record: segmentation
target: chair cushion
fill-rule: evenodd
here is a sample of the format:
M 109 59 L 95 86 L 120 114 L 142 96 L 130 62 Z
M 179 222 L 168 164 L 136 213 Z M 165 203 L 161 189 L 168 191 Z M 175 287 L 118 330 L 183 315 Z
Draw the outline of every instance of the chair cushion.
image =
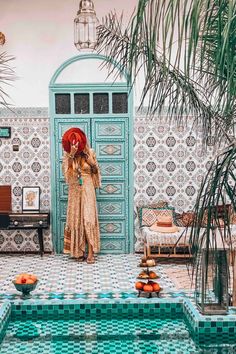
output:
M 139 221 L 140 219 L 140 226 L 150 226 L 157 222 L 159 216 L 160 217 L 170 217 L 172 221 L 174 218 L 174 209 L 175 208 L 167 206 L 169 207 L 164 207 L 160 208 L 160 207 L 155 208 L 151 207 L 144 207 L 140 208 Z
M 183 228 L 179 228 L 179 231 L 174 233 L 162 233 L 150 230 L 150 228 L 148 227 L 143 227 L 141 230 L 142 235 L 144 239 L 148 246 L 152 246 L 165 245 L 174 246 L 177 242 L 178 240 L 178 244 L 181 244 L 188 245 L 190 233 L 188 231 L 186 234 L 186 228 L 182 227 Z
M 182 215 L 182 220 L 183 226 L 188 226 L 186 227 L 192 226 L 193 222 L 194 222 L 195 214 L 194 212 L 190 211 L 186 212 L 183 212 Z

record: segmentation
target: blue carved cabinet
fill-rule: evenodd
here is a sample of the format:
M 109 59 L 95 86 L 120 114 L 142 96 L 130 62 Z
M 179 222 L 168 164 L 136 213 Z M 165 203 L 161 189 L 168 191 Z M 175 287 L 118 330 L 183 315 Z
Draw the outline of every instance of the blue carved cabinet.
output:
M 96 152 L 102 175 L 102 187 L 97 190 L 97 201 L 101 239 L 101 253 L 127 253 L 133 251 L 133 157 L 132 98 L 126 83 L 72 84 L 64 84 L 56 83 L 56 77 L 71 61 L 67 61 L 55 74 L 50 85 L 50 116 L 51 144 L 52 216 L 52 231 L 55 250 L 60 253 L 63 249 L 63 238 L 66 216 L 68 189 L 63 177 L 61 168 L 63 154 L 61 142 L 63 133 L 71 127 L 78 127 L 86 133 L 92 147 Z M 86 55 L 77 57 L 78 60 L 86 59 Z

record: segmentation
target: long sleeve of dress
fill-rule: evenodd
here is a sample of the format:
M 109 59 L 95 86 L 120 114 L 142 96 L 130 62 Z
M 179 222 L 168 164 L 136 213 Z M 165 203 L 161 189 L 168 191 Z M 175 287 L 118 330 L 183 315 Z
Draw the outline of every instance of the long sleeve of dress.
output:
M 62 170 L 65 180 L 67 184 L 71 183 L 74 178 L 73 173 L 70 168 L 69 169 L 70 164 L 69 160 L 70 158 L 68 153 L 65 153 L 63 157 L 62 168 Z
M 91 153 L 93 158 L 95 162 L 95 164 L 97 171 L 96 173 L 92 173 L 92 177 L 94 186 L 94 188 L 100 188 L 101 186 L 101 175 L 100 168 L 97 161 L 96 156 L 96 155 L 95 151 L 91 149 Z

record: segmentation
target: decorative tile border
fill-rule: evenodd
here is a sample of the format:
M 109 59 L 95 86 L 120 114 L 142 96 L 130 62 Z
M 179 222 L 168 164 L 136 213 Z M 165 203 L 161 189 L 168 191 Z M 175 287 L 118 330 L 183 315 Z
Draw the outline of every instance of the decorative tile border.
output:
M 92 301 L 96 302 L 101 300 L 105 300 L 109 301 L 118 300 L 120 301 L 124 299 L 130 300 L 135 298 L 137 302 L 147 301 L 149 303 L 158 299 L 154 297 L 150 299 L 146 296 L 138 297 L 138 291 L 116 292 L 100 292 L 86 293 L 82 292 L 78 293 L 64 293 L 60 292 L 38 293 L 34 293 L 28 301 L 30 303 L 34 303 L 38 301 L 45 301 L 49 300 L 52 301 L 69 300 L 67 301 L 76 300 L 80 300 L 86 302 L 90 302 Z M 159 299 L 164 301 L 168 299 L 168 301 L 178 301 L 178 299 L 190 298 L 194 298 L 193 293 L 187 292 L 181 291 L 183 292 L 167 292 L 161 293 Z M 22 303 L 26 301 L 21 299 L 21 295 L 14 293 L 0 293 L 0 301 L 8 300 L 15 303 L 17 302 Z
M 44 117 L 48 117 L 49 115 L 49 109 L 46 107 L 12 107 L 11 109 L 1 108 L 0 109 L 0 117 L 6 118 L 11 117 L 14 115 L 17 117 L 37 117 L 35 118 Z M 146 107 L 141 108 L 143 109 L 138 109 L 138 107 L 135 107 L 135 116 L 144 116 L 148 114 L 148 108 Z M 162 115 L 167 113 L 168 111 L 168 107 L 165 107 L 162 111 L 161 113 Z M 190 112 L 185 112 L 184 116 L 185 115 L 188 115 L 192 113 L 189 111 Z
M 28 304 L 27 301 L 19 304 L 13 302 L 11 309 L 11 318 L 15 320 L 24 320 L 28 319 L 32 320 L 45 319 L 49 320 L 56 319 L 72 320 L 75 319 L 85 320 L 87 318 L 91 319 L 98 318 L 113 318 L 111 317 L 120 318 L 136 318 L 140 317 L 142 318 L 148 315 L 149 318 L 178 318 L 179 315 L 183 313 L 181 302 L 172 301 L 166 302 L 166 300 L 161 300 L 157 302 L 151 302 L 146 301 L 138 302 L 135 300 L 126 300 L 111 300 L 108 302 L 101 300 L 95 303 L 82 303 L 78 300 L 71 300 L 66 302 L 62 301 L 53 302 L 51 301 L 43 301 L 32 304 Z
M 12 107 L 11 109 L 1 108 L 0 109 L 0 117 L 3 118 L 48 118 L 49 116 L 49 111 L 47 107 Z

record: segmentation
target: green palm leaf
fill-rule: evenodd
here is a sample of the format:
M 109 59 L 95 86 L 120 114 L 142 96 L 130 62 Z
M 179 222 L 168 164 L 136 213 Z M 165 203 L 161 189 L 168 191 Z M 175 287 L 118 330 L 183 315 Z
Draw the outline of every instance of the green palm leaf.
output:
M 10 83 L 16 79 L 14 71 L 12 67 L 11 66 L 11 61 L 15 59 L 13 56 L 9 56 L 6 52 L 2 52 L 1 54 L 0 52 L 0 107 L 1 105 L 4 107 L 8 108 L 10 107 L 9 98 L 10 98 L 8 94 L 7 93 L 7 86 L 12 84 Z
M 140 107 L 148 100 L 148 106 L 150 115 L 162 111 L 165 106 L 169 106 L 167 114 L 170 118 L 174 116 L 181 120 L 182 114 L 190 112 L 197 118 L 197 123 L 203 126 L 204 130 L 203 139 L 214 132 L 218 134 L 231 134 L 234 127 L 236 83 L 236 53 L 235 49 L 236 37 L 236 1 L 212 1 L 194 0 L 190 2 L 186 0 L 140 0 L 135 14 L 127 27 L 123 28 L 121 20 L 114 12 L 107 16 L 99 27 L 98 48 L 119 63 L 120 67 L 129 74 L 132 86 L 141 72 L 145 78 L 141 98 Z M 220 116 L 221 123 L 218 130 L 213 130 Z M 223 131 L 219 132 L 221 126 Z
M 202 127 L 202 140 L 206 145 L 208 140 L 214 139 L 217 147 L 225 146 L 225 150 L 217 155 L 204 180 L 200 189 L 195 207 L 196 219 L 191 231 L 191 240 L 194 258 L 194 270 L 199 278 L 200 260 L 199 253 L 204 245 L 207 249 L 207 264 L 210 257 L 209 249 L 217 250 L 217 244 L 212 241 L 212 230 L 218 227 L 223 245 L 232 244 L 228 212 L 223 213 L 224 227 L 220 228 L 219 222 L 218 207 L 228 210 L 227 204 L 231 204 L 232 210 L 236 211 L 235 193 L 236 189 L 236 159 L 235 136 L 236 95 L 236 0 L 139 0 L 137 8 L 128 25 L 124 27 L 121 19 L 114 12 L 108 15 L 98 29 L 98 49 L 117 62 L 122 70 L 128 73 L 130 86 L 135 84 L 140 74 L 144 76 L 140 107 L 148 100 L 148 112 L 150 116 L 161 111 L 167 106 L 167 117 L 170 122 L 174 119 L 179 123 L 188 118 L 189 111 L 194 117 L 194 124 Z M 235 268 L 234 293 L 234 300 L 236 306 L 236 270 Z M 207 218 L 205 232 L 201 232 L 203 220 Z M 216 263 L 218 258 L 213 257 Z M 110 63 L 109 69 L 113 68 Z

